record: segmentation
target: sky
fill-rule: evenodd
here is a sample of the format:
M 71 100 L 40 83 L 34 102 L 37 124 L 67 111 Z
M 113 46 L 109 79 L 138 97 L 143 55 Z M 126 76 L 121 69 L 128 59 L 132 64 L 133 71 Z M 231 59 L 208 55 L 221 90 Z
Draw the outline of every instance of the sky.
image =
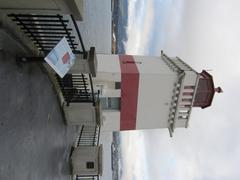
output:
M 123 175 L 122 180 L 158 180 L 163 179 L 172 180 L 236 180 L 240 179 L 239 163 L 240 161 L 240 133 L 239 129 L 240 125 L 239 105 L 240 95 L 239 91 L 240 87 L 240 44 L 240 25 L 239 21 L 240 17 L 240 0 L 235 0 L 131 0 L 129 3 L 128 13 L 129 13 L 127 33 L 129 39 L 125 42 L 126 54 L 149 55 L 160 56 L 161 49 L 169 56 L 178 56 L 199 72 L 203 69 L 209 70 L 214 78 L 215 86 L 221 86 L 225 93 L 215 95 L 212 106 L 206 109 L 201 109 L 195 108 L 192 112 L 188 129 L 176 129 L 173 138 L 169 137 L 168 130 L 164 129 L 143 131 L 127 132 L 122 133 L 123 143 Z

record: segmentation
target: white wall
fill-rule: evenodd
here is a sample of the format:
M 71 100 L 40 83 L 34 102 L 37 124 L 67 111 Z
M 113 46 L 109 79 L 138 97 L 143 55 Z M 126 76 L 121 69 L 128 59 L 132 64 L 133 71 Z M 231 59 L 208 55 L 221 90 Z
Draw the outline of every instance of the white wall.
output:
M 174 74 L 165 63 L 161 58 L 162 57 L 146 56 L 134 56 L 135 62 L 141 62 L 141 64 L 137 63 L 137 65 L 138 69 L 141 74 Z
M 119 89 L 115 89 L 115 82 L 105 81 L 101 81 L 95 80 L 93 81 L 94 83 L 94 90 L 96 91 L 100 90 L 100 97 L 121 97 L 121 90 Z
M 108 110 L 110 111 L 103 111 L 103 127 L 102 125 L 101 129 L 103 132 L 115 131 L 119 131 L 120 129 L 120 111 L 112 111 Z
M 117 55 L 110 55 L 98 54 L 97 57 L 98 66 L 97 69 L 97 76 L 95 79 L 99 81 L 103 81 L 118 82 L 116 81 L 120 82 L 121 80 L 121 72 L 119 60 L 119 56 Z
M 136 128 L 139 129 L 165 128 L 168 127 L 168 118 L 171 100 L 172 99 L 174 83 L 176 82 L 177 74 L 172 71 L 165 63 L 160 57 L 151 57 L 135 56 L 135 61 L 143 63 L 141 64 L 137 64 L 140 73 L 139 92 L 138 96 L 137 121 Z
M 174 84 L 176 80 L 176 75 L 171 73 L 169 74 L 145 74 L 140 76 L 139 91 L 138 97 L 137 120 L 136 128 L 139 129 L 145 129 L 164 128 L 168 127 L 168 118 L 171 101 L 173 93 L 173 90 Z

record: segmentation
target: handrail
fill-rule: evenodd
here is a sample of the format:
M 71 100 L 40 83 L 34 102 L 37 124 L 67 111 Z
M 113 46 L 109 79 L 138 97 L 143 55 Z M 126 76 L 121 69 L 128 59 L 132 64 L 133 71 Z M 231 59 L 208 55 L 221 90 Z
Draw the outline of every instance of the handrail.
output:
M 75 20 L 74 16 L 72 15 L 71 14 L 71 18 L 76 30 L 78 37 L 79 38 L 83 53 L 84 53 L 84 58 L 86 58 L 87 54 L 87 53 L 84 46 L 83 41 L 81 36 L 80 31 Z

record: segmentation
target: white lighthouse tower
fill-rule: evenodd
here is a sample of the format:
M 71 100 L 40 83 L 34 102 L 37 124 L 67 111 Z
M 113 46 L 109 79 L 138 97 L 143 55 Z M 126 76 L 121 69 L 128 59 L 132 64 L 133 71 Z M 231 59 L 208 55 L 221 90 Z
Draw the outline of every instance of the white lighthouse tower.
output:
M 140 56 L 122 55 L 97 55 L 97 59 L 98 65 L 96 78 L 93 79 L 95 89 L 99 90 L 100 94 L 100 100 L 103 112 L 103 120 L 102 131 L 117 131 L 160 128 L 168 128 L 171 136 L 175 128 L 188 127 L 192 107 L 200 107 L 204 108 L 211 105 L 215 91 L 221 92 L 221 88 L 214 88 L 213 80 L 211 75 L 205 71 L 198 73 L 178 57 L 170 58 L 161 52 L 161 57 Z

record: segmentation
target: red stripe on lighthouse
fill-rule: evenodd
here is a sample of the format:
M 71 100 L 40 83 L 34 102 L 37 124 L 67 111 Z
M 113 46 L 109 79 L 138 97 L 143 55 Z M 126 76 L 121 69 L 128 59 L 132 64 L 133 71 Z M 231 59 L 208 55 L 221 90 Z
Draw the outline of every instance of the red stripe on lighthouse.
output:
M 136 64 L 135 63 L 133 56 L 125 55 L 119 55 L 120 64 L 121 70 L 121 103 L 120 124 L 120 130 L 131 130 L 136 129 L 137 108 L 138 100 L 139 77 L 139 72 Z

